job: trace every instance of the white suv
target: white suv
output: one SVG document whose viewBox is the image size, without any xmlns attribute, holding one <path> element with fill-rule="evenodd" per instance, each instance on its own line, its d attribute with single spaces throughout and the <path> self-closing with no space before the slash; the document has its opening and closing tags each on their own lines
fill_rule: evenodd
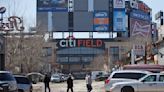
<svg viewBox="0 0 164 92">
<path fill-rule="evenodd" d="M 119 82 L 114 84 L 113 85 L 110 90 L 110 92 L 164 92 L 164 74 L 160 73 L 152 73 L 147 75 L 146 75 L 138 80 L 138 81 L 123 82 Z"/>
<path fill-rule="evenodd" d="M 120 71 L 115 71 L 111 73 L 110 77 L 106 80 L 105 81 L 105 88 L 106 92 L 110 92 L 110 89 L 114 83 L 121 82 L 126 82 L 131 81 L 138 80 L 146 75 L 151 73 L 152 72 L 137 70 L 118 70 Z"/>
<path fill-rule="evenodd" d="M 0 83 L 7 83 L 9 86 L 9 92 L 17 92 L 18 91 L 17 88 L 17 84 L 15 79 L 12 74 L 8 71 L 0 71 Z"/>
</svg>

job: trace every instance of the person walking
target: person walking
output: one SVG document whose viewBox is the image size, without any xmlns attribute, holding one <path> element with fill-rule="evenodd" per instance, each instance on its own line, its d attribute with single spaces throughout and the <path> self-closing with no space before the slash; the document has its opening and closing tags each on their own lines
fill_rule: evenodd
<svg viewBox="0 0 164 92">
<path fill-rule="evenodd" d="M 71 74 L 69 74 L 69 78 L 67 80 L 67 92 L 69 92 L 69 89 L 71 89 L 71 92 L 73 92 L 73 80 Z"/>
<path fill-rule="evenodd" d="M 92 90 L 92 82 L 91 75 L 89 74 L 87 74 L 85 78 L 86 82 L 87 92 L 91 92 Z"/>
<path fill-rule="evenodd" d="M 50 92 L 49 81 L 50 83 L 50 78 L 46 73 L 44 80 L 45 88 L 45 92 L 46 92 L 47 87 L 49 91 Z"/>
</svg>

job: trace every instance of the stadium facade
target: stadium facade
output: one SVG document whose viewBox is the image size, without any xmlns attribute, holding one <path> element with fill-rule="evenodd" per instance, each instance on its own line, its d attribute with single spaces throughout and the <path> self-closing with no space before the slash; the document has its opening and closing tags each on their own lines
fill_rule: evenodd
<svg viewBox="0 0 164 92">
<path fill-rule="evenodd" d="M 45 32 L 49 35 L 50 39 L 49 41 L 53 44 L 46 50 L 50 50 L 55 53 L 51 61 L 59 65 L 58 69 L 59 67 L 63 71 L 67 72 L 71 72 L 99 70 L 109 70 L 116 65 L 121 65 L 129 62 L 131 50 L 133 49 L 136 57 L 144 56 L 148 56 L 152 54 L 151 51 L 152 43 L 156 41 L 158 33 L 154 27 L 156 24 L 152 22 L 151 8 L 147 6 L 144 2 L 137 0 L 131 0 L 127 1 L 123 0 L 37 0 L 37 24 L 39 32 Z"/>
</svg>

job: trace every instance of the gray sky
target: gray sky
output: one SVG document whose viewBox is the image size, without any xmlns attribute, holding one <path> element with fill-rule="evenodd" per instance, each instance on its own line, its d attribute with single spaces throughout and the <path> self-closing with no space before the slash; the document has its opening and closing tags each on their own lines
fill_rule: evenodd
<svg viewBox="0 0 164 92">
<path fill-rule="evenodd" d="M 4 16 L 6 17 L 12 15 L 16 15 L 20 17 L 23 17 L 24 18 L 24 22 L 26 26 L 33 26 L 36 22 L 36 0 L 0 0 L 0 7 L 3 6 L 4 6 L 8 9 L 7 10 Z M 144 1 L 151 9 L 152 7 L 152 12 L 153 16 L 152 14 L 153 20 L 154 18 L 155 13 L 156 13 L 160 10 L 164 10 L 164 0 L 141 0 Z"/>
</svg>

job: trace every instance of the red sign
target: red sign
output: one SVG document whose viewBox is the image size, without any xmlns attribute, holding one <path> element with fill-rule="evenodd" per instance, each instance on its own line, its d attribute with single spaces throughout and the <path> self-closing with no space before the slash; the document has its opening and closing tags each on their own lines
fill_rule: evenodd
<svg viewBox="0 0 164 92">
<path fill-rule="evenodd" d="M 147 13 L 148 13 L 152 10 L 145 4 L 146 3 L 140 2 L 138 4 L 138 9 L 143 11 Z"/>
</svg>

